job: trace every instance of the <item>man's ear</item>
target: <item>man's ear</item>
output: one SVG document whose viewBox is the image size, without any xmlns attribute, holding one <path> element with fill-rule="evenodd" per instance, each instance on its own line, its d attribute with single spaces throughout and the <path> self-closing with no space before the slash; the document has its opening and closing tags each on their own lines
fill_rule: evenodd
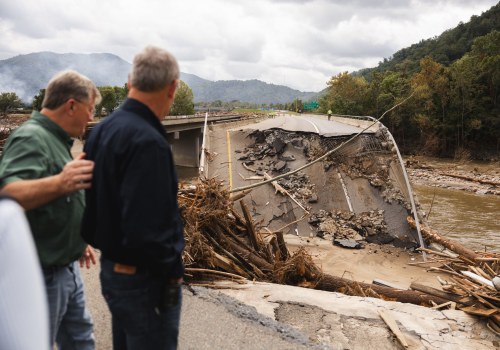
<svg viewBox="0 0 500 350">
<path fill-rule="evenodd" d="M 72 98 L 71 98 L 66 101 L 66 102 L 68 110 L 71 110 L 71 112 L 74 108 L 75 100 Z"/>
<path fill-rule="evenodd" d="M 170 86 L 169 85 L 168 92 L 168 97 L 173 98 L 174 98 L 175 94 L 178 84 L 178 80 L 174 80 Z"/>
</svg>

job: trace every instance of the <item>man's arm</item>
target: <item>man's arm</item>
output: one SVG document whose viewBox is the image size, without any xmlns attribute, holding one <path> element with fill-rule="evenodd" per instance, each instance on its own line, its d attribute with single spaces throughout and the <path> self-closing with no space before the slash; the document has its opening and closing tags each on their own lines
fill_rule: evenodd
<svg viewBox="0 0 500 350">
<path fill-rule="evenodd" d="M 4 186 L 4 190 L 17 200 L 25 210 L 33 209 L 46 204 L 55 199 L 69 193 L 82 189 L 87 189 L 91 187 L 92 172 L 94 164 L 92 161 L 83 159 L 85 155 L 83 152 L 77 159 L 67 163 L 59 174 L 39 179 L 19 180 L 11 182 Z"/>
</svg>

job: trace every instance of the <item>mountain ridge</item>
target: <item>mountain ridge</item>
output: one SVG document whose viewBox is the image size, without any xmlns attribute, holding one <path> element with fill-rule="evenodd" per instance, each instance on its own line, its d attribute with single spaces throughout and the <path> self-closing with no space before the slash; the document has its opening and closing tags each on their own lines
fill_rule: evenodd
<svg viewBox="0 0 500 350">
<path fill-rule="evenodd" d="M 126 83 L 131 64 L 118 56 L 110 53 L 92 53 L 88 54 L 70 53 L 61 54 L 47 51 L 16 56 L 0 61 L 0 92 L 15 92 L 24 102 L 30 102 L 40 89 L 44 89 L 52 76 L 63 69 L 73 69 L 89 77 L 98 86 L 122 86 Z M 225 80 L 211 81 L 189 73 L 181 72 L 181 79 L 193 90 L 194 102 L 210 102 L 218 100 L 226 102 L 236 101 L 259 104 L 282 103 L 288 103 L 297 98 L 307 101 L 315 98 L 319 94 L 315 92 L 304 92 L 280 85 L 270 84 L 256 79 L 248 80 Z"/>
</svg>

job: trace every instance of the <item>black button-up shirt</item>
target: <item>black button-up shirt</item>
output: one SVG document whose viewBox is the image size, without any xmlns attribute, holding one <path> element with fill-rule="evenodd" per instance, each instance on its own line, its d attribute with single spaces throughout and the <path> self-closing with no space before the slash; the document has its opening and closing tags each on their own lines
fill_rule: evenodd
<svg viewBox="0 0 500 350">
<path fill-rule="evenodd" d="M 166 140 L 166 133 L 160 122 L 147 106 L 134 99 L 127 99 L 123 106 L 102 121 L 92 130 L 84 147 L 86 158 L 95 162 L 92 184 L 92 188 L 86 191 L 86 208 L 82 225 L 82 235 L 87 242 L 101 251 L 104 258 L 124 264 L 162 269 L 166 277 L 176 278 L 182 276 L 183 270 L 181 255 L 184 247 L 183 228 L 177 201 L 178 184 L 171 149 Z"/>
</svg>

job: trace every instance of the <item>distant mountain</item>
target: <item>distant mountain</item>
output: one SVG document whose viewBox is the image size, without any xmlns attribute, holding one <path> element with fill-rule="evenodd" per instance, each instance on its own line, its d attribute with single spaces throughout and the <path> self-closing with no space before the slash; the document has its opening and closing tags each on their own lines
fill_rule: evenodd
<svg viewBox="0 0 500 350">
<path fill-rule="evenodd" d="M 204 102 L 220 100 L 223 101 L 237 101 L 254 103 L 258 104 L 283 103 L 291 102 L 297 98 L 307 101 L 311 100 L 317 97 L 318 93 L 312 92 L 302 92 L 285 86 L 270 84 L 257 80 L 249 80 L 243 81 L 239 80 L 211 81 L 203 79 L 191 74 L 181 73 L 181 79 L 188 84 L 193 91 L 195 102 Z"/>
<path fill-rule="evenodd" d="M 130 64 L 119 57 L 115 55 L 103 53 L 89 54 L 58 54 L 50 52 L 42 52 L 16 56 L 12 58 L 0 61 L 0 92 L 15 92 L 25 101 L 29 101 L 37 94 L 39 90 L 45 87 L 52 76 L 59 71 L 66 69 L 74 69 L 90 78 L 99 86 L 109 85 L 114 86 L 123 86 L 127 79 Z"/>
<path fill-rule="evenodd" d="M 30 102 L 40 89 L 44 88 L 50 79 L 56 72 L 66 69 L 74 69 L 90 78 L 99 86 L 122 86 L 126 83 L 131 64 L 115 55 L 107 53 L 83 54 L 60 54 L 49 52 L 41 52 L 17 56 L 4 60 L 0 60 L 0 92 L 15 92 L 26 102 Z M 284 86 L 270 84 L 257 80 L 242 81 L 238 80 L 220 81 L 215 82 L 201 78 L 193 74 L 181 73 L 181 79 L 188 84 L 193 91 L 195 102 L 209 102 L 219 100 L 226 102 L 235 100 L 259 104 L 274 103 L 288 103 L 297 98 L 308 101 L 316 97 L 318 93 L 310 92 L 303 92 Z"/>
</svg>

